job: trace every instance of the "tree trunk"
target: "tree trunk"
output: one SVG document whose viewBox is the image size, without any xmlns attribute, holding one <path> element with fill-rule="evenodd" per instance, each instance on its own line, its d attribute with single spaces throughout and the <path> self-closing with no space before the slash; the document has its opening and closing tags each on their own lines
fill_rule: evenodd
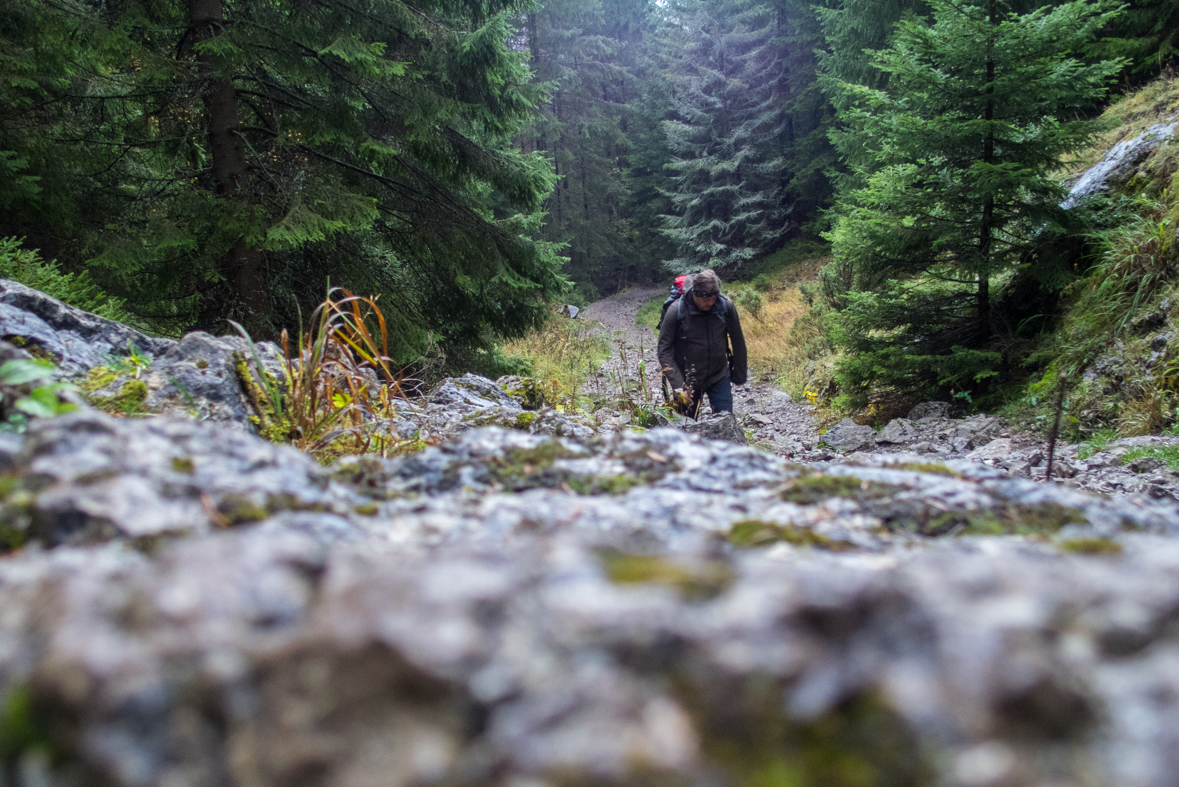
<svg viewBox="0 0 1179 787">
<path fill-rule="evenodd" d="M 987 342 L 991 336 L 991 319 L 989 297 L 989 276 L 991 268 L 991 249 L 993 237 L 994 205 L 994 197 L 988 194 L 984 199 L 983 210 L 978 250 L 980 262 L 976 302 L 979 342 Z M 985 130 L 983 160 L 986 165 L 994 164 L 994 132 L 993 128 L 995 63 L 992 50 L 993 43 L 988 42 L 988 58 L 986 62 L 986 99 L 984 109 Z M 990 35 L 994 36 L 994 30 L 997 25 L 997 0 L 989 0 L 988 13 L 988 20 L 991 27 Z"/>
<path fill-rule="evenodd" d="M 205 109 L 212 171 L 218 194 L 226 211 L 247 211 L 251 202 L 248 181 L 248 164 L 244 142 L 238 131 L 238 107 L 236 90 L 230 77 L 217 71 L 218 57 L 212 53 L 197 51 L 198 71 L 204 81 L 203 100 Z M 218 262 L 218 270 L 225 283 L 205 298 L 199 321 L 202 327 L 225 331 L 224 319 L 228 317 L 243 322 L 251 331 L 265 333 L 270 314 L 268 284 L 262 250 L 239 238 Z M 190 24 L 195 42 L 207 41 L 220 35 L 223 22 L 221 0 L 189 0 Z"/>
</svg>

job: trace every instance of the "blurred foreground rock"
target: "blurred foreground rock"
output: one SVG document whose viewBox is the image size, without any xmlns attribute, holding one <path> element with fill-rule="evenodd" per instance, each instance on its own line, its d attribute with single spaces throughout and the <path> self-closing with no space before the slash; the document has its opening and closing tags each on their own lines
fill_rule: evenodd
<svg viewBox="0 0 1179 787">
<path fill-rule="evenodd" d="M 472 428 L 453 441 L 399 459 L 350 458 L 328 468 L 242 432 L 178 419 L 139 421 L 80 413 L 41 423 L 28 435 L 4 486 L 4 534 L 24 547 L 0 561 L 0 693 L 4 783 L 18 785 L 220 786 L 634 783 L 864 785 L 1172 784 L 1179 754 L 1179 633 L 1170 623 L 1179 604 L 1179 508 L 1140 497 L 1109 500 L 1016 478 L 976 463 L 798 466 L 765 452 L 664 429 L 574 439 L 495 428 Z"/>
</svg>

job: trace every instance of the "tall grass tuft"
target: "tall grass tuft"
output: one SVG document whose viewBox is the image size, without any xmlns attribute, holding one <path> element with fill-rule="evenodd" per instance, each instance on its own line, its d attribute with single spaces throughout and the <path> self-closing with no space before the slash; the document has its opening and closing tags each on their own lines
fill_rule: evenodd
<svg viewBox="0 0 1179 787">
<path fill-rule="evenodd" d="M 420 438 L 403 439 L 393 427 L 397 413 L 394 400 L 401 395 L 402 377 L 391 361 L 386 321 L 374 298 L 357 296 L 342 288 L 329 288 L 326 298 L 312 313 L 308 331 L 301 328 L 294 340 L 284 328 L 280 338 L 282 380 L 268 370 L 252 339 L 238 323 L 232 325 L 246 339 L 252 357 L 243 360 L 249 375 L 261 432 L 271 440 L 288 442 L 324 461 L 345 454 L 377 453 L 384 457 L 420 447 Z"/>
</svg>

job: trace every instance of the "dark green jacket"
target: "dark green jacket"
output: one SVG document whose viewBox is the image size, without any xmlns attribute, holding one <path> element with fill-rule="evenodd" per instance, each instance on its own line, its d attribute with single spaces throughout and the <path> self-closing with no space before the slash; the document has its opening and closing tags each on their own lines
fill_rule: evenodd
<svg viewBox="0 0 1179 787">
<path fill-rule="evenodd" d="M 728 376 L 736 386 L 744 384 L 747 378 L 747 350 L 736 309 L 732 301 L 721 295 L 708 312 L 700 311 L 689 291 L 668 309 L 661 325 L 658 343 L 658 358 L 661 369 L 673 388 L 691 388 L 700 393 Z"/>
</svg>

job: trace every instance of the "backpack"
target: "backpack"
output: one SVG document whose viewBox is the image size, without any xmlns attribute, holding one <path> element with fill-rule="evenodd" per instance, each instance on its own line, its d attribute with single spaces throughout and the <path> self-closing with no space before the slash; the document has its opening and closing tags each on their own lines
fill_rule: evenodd
<svg viewBox="0 0 1179 787">
<path fill-rule="evenodd" d="M 670 306 L 682 297 L 685 285 L 691 277 L 690 275 L 680 275 L 672 282 L 670 293 L 662 307 L 659 321 L 656 327 L 661 326 L 664 318 Z"/>
</svg>

